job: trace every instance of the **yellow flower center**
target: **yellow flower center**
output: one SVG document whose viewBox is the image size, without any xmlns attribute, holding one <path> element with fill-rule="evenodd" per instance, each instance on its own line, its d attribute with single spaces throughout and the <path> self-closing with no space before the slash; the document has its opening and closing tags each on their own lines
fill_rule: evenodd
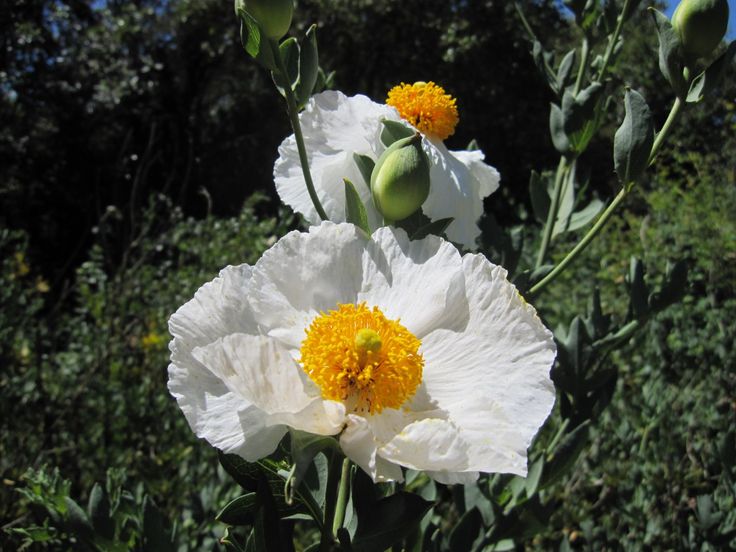
<svg viewBox="0 0 736 552">
<path fill-rule="evenodd" d="M 446 93 L 443 88 L 431 82 L 418 82 L 412 85 L 402 83 L 389 91 L 386 103 L 396 108 L 402 118 L 426 135 L 443 140 L 453 134 L 459 119 L 456 100 Z"/>
<path fill-rule="evenodd" d="M 349 409 L 372 414 L 380 413 L 384 408 L 398 409 L 413 395 L 421 382 L 424 360 L 418 350 L 422 342 L 397 321 L 388 320 L 377 307 L 369 308 L 363 303 L 358 305 L 348 304 L 339 304 L 336 310 L 321 314 L 313 320 L 306 332 L 306 337 L 302 343 L 300 363 L 307 374 L 319 387 L 325 399 L 344 402 Z"/>
</svg>

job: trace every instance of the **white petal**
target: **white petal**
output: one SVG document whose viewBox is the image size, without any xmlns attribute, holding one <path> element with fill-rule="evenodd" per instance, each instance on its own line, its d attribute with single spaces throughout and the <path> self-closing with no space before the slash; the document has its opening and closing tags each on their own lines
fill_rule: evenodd
<svg viewBox="0 0 736 552">
<path fill-rule="evenodd" d="M 413 469 L 443 471 L 458 471 L 463 470 L 469 465 L 468 452 L 468 444 L 463 440 L 457 427 L 451 421 L 435 418 L 428 418 L 410 424 L 386 444 L 380 447 L 378 452 L 380 456 L 390 461 Z"/>
<path fill-rule="evenodd" d="M 345 196 L 343 178 L 348 178 L 353 182 L 367 209 L 371 227 L 376 228 L 382 220 L 373 206 L 368 185 L 364 181 L 353 159 L 353 154 L 366 155 L 375 161 L 385 148 L 380 141 L 383 119 L 400 120 L 395 108 L 373 102 L 363 95 L 348 97 L 337 91 L 328 91 L 313 96 L 300 117 L 312 178 L 319 198 L 330 220 L 338 222 L 345 221 Z M 283 202 L 304 215 L 311 224 L 319 224 L 319 218 L 307 192 L 294 136 L 285 139 L 279 148 L 279 157 L 274 168 L 274 177 L 277 191 Z"/>
<path fill-rule="evenodd" d="M 425 150 L 429 153 L 431 164 L 431 189 L 429 197 L 422 207 L 423 213 L 433 220 L 451 217 L 455 219 L 447 229 L 446 234 L 449 240 L 459 243 L 472 250 L 477 249 L 476 239 L 481 234 L 477 222 L 483 212 L 483 199 L 498 188 L 498 174 L 496 170 L 482 163 L 482 152 L 450 152 L 440 140 L 424 140 Z"/>
<path fill-rule="evenodd" d="M 377 455 L 378 446 L 372 429 L 366 419 L 351 413 L 347 418 L 347 424 L 340 437 L 340 445 L 344 454 L 354 462 L 370 476 L 374 482 L 397 481 L 403 481 L 403 475 L 400 467 Z"/>
<path fill-rule="evenodd" d="M 287 429 L 283 426 L 269 426 L 265 413 L 228 389 L 224 382 L 195 361 L 198 365 L 190 371 L 183 367 L 172 364 L 169 368 L 169 389 L 177 400 L 190 426 L 197 436 L 205 439 L 213 446 L 220 449 L 224 452 L 237 454 L 249 461 L 254 461 L 268 455 L 274 451 Z M 202 372 L 207 372 L 210 377 L 203 377 Z"/>
<path fill-rule="evenodd" d="M 474 483 L 479 478 L 479 472 L 475 472 L 471 471 L 467 472 L 430 471 L 426 471 L 427 475 L 439 483 L 446 485 L 456 485 L 454 484 L 466 485 Z"/>
<path fill-rule="evenodd" d="M 191 300 L 177 310 L 169 319 L 169 328 L 173 338 L 169 346 L 172 353 L 168 371 L 169 375 L 168 388 L 177 401 L 194 432 L 226 452 L 236 452 L 243 446 L 244 436 L 241 427 L 241 418 L 252 414 L 249 404 L 240 404 L 221 379 L 208 370 L 191 355 L 193 349 L 210 343 L 233 332 L 258 332 L 248 298 L 251 270 L 247 264 L 235 267 L 231 266 L 222 270 L 216 279 L 202 286 Z M 269 448 L 273 442 L 277 443 L 284 431 L 270 430 L 257 435 L 262 442 L 261 449 Z M 259 418 L 252 423 L 248 431 L 255 436 L 258 428 L 263 426 L 263 420 Z"/>
<path fill-rule="evenodd" d="M 378 306 L 389 319 L 400 319 L 402 324 L 420 339 L 428 332 L 439 327 L 456 328 L 464 326 L 468 319 L 468 306 L 465 297 L 461 257 L 454 246 L 440 238 L 432 236 L 422 240 L 410 241 L 403 230 L 384 227 L 374 233 L 370 242 L 366 245 L 363 260 L 363 284 L 357 299 L 373 306 Z"/>
<path fill-rule="evenodd" d="M 268 425 L 287 425 L 312 433 L 333 435 L 339 432 L 343 425 L 344 411 L 341 405 L 327 404 L 319 397 L 319 393 L 290 355 L 277 341 L 263 336 L 253 336 L 242 334 L 233 334 L 204 347 L 194 349 L 193 356 L 223 381 L 230 391 L 242 398 L 244 403 L 250 404 L 264 413 L 264 423 Z"/>
<path fill-rule="evenodd" d="M 356 166 L 353 154 L 365 155 L 376 161 L 385 148 L 381 142 L 382 120 L 386 119 L 401 122 L 410 128 L 393 107 L 376 103 L 361 95 L 347 97 L 338 91 L 328 91 L 314 96 L 300 116 L 310 170 L 317 194 L 330 220 L 337 222 L 345 221 L 345 196 L 343 178 L 348 178 L 353 182 L 366 208 L 371 228 L 377 228 L 383 221 L 373 205 L 369 188 Z M 447 230 L 448 238 L 470 249 L 476 249 L 476 239 L 480 233 L 477 222 L 483 211 L 483 199 L 498 188 L 499 176 L 497 171 L 483 162 L 484 154 L 479 151 L 449 152 L 441 141 L 424 138 L 423 146 L 431 161 L 431 185 L 429 197 L 421 210 L 432 220 L 453 217 L 454 221 Z M 282 201 L 304 216 L 312 224 L 319 224 L 320 220 L 307 191 L 294 135 L 282 141 L 274 168 L 274 178 L 277 191 Z"/>
<path fill-rule="evenodd" d="M 254 267 L 251 301 L 259 321 L 265 328 L 270 328 L 269 335 L 279 340 L 293 350 L 299 349 L 309 323 L 321 312 L 335 309 L 339 303 L 355 303 L 364 280 L 361 260 L 366 240 L 358 229 L 350 224 L 335 224 L 326 222 L 318 226 L 311 227 L 309 233 L 291 232 L 265 253 Z"/>
<path fill-rule="evenodd" d="M 218 397 L 208 395 L 206 407 L 197 417 L 195 424 L 188 418 L 193 429 L 197 436 L 206 440 L 213 446 L 227 453 L 236 454 L 251 462 L 265 457 L 274 452 L 287 430 L 284 426 L 269 426 L 262 411 L 242 401 L 240 397 L 230 392 Z"/>
<path fill-rule="evenodd" d="M 551 334 L 543 325 L 532 308 L 523 301 L 514 287 L 505 278 L 505 271 L 478 255 L 467 255 L 464 259 L 465 282 L 470 312 L 468 327 L 462 333 L 440 329 L 429 334 L 423 341 L 421 350 L 425 357 L 424 382 L 429 395 L 461 429 L 463 438 L 471 444 L 469 455 L 471 462 L 464 471 L 526 473 L 526 451 L 532 439 L 550 412 L 556 396 L 549 374 L 555 355 L 555 345 Z"/>
<path fill-rule="evenodd" d="M 218 277 L 202 286 L 195 294 L 194 298 L 178 309 L 169 319 L 169 329 L 175 342 L 186 345 L 189 349 L 213 342 L 218 338 L 235 332 L 250 333 L 259 333 L 248 298 L 252 268 L 246 264 L 238 266 L 228 266 L 221 271 Z"/>
<path fill-rule="evenodd" d="M 475 179 L 476 186 L 475 190 L 479 198 L 484 198 L 496 191 L 499 187 L 500 181 L 500 173 L 493 167 L 488 165 L 484 162 L 485 154 L 479 150 L 461 150 L 449 152 L 466 165 Z"/>
</svg>

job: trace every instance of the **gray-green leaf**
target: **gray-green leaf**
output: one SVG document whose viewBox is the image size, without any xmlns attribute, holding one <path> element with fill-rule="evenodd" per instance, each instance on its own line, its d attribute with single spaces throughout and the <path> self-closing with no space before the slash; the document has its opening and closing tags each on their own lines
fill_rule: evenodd
<svg viewBox="0 0 736 552">
<path fill-rule="evenodd" d="M 614 158 L 615 170 L 621 183 L 625 185 L 629 185 L 637 180 L 647 167 L 654 139 L 654 126 L 649 108 L 643 97 L 635 90 L 627 89 L 625 96 L 625 117 L 621 126 L 617 131 L 614 138 Z"/>
<path fill-rule="evenodd" d="M 360 228 L 370 237 L 371 232 L 366 209 L 355 187 L 351 181 L 344 177 L 346 200 L 346 220 L 351 223 Z"/>
<path fill-rule="evenodd" d="M 686 100 L 687 102 L 696 103 L 702 100 L 704 97 L 713 95 L 722 79 L 725 72 L 729 69 L 733 69 L 733 61 L 736 56 L 736 41 L 732 41 L 725 52 L 711 64 L 708 68 L 695 78 L 691 84 Z"/>
<path fill-rule="evenodd" d="M 306 104 L 313 92 L 316 84 L 319 71 L 319 61 L 316 31 L 316 25 L 312 25 L 308 30 L 304 39 L 301 44 L 299 62 L 299 77 L 295 92 L 298 106 L 301 108 Z"/>
<path fill-rule="evenodd" d="M 383 129 L 380 136 L 380 139 L 384 146 L 388 148 L 395 142 L 404 138 L 414 135 L 415 131 L 404 124 L 400 122 L 387 119 L 382 120 L 383 125 Z"/>
<path fill-rule="evenodd" d="M 660 12 L 653 8 L 649 8 L 653 16 L 657 29 L 659 41 L 659 64 L 660 70 L 672 87 L 678 97 L 683 97 L 687 94 L 688 90 L 687 84 L 683 76 L 684 60 L 682 45 L 668 17 Z"/>
<path fill-rule="evenodd" d="M 243 9 L 236 11 L 241 19 L 241 30 L 240 28 L 241 43 L 246 52 L 260 64 L 264 67 L 270 70 L 275 70 L 276 66 L 268 39 L 264 37 L 257 22 Z"/>
<path fill-rule="evenodd" d="M 571 145 L 568 137 L 565 131 L 565 120 L 563 116 L 562 111 L 559 106 L 553 103 L 550 109 L 550 131 L 553 144 L 557 151 L 564 155 L 571 153 Z"/>
<path fill-rule="evenodd" d="M 361 154 L 353 153 L 353 158 L 362 176 L 367 187 L 370 188 L 371 177 L 375 166 L 375 162 L 369 157 Z"/>
<path fill-rule="evenodd" d="M 299 63 L 300 49 L 297 41 L 294 37 L 290 37 L 279 45 L 279 52 L 285 72 L 285 74 L 278 70 L 272 72 L 272 76 L 275 84 L 283 96 L 287 88 L 293 91 L 298 83 L 300 74 L 299 69 Z"/>
</svg>

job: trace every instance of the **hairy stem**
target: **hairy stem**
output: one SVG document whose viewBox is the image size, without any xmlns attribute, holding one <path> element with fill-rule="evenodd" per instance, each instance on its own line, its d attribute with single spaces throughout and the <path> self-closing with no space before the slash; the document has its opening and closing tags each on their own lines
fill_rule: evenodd
<svg viewBox="0 0 736 552">
<path fill-rule="evenodd" d="M 583 238 L 548 275 L 530 289 L 529 294 L 534 296 L 562 273 L 587 247 L 600 232 L 628 194 L 633 183 L 627 183 L 618 194 L 596 222 Z M 651 150 L 648 161 L 648 165 L 652 164 L 664 141 L 681 112 L 685 104 L 677 97 L 663 126 L 657 135 Z"/>
<path fill-rule="evenodd" d="M 587 36 L 583 38 L 581 46 L 581 60 L 579 66 L 577 77 L 575 84 L 574 93 L 575 97 L 579 93 L 582 87 L 582 83 L 586 72 L 589 59 L 590 50 L 589 46 L 589 42 Z"/>
<path fill-rule="evenodd" d="M 294 93 L 290 86 L 286 85 L 284 89 L 289 119 L 294 133 L 301 165 L 308 193 L 318 215 L 323 220 L 329 220 L 323 208 L 316 192 L 312 178 L 306 149 L 303 135 L 298 115 L 298 109 Z M 280 54 L 279 46 L 275 41 L 271 41 L 272 52 L 277 65 L 278 71 L 281 75 L 284 83 L 288 82 L 287 72 Z"/>
<path fill-rule="evenodd" d="M 347 504 L 350 492 L 350 481 L 351 461 L 347 458 L 345 458 L 342 463 L 340 482 L 337 496 L 337 500 L 335 514 L 333 521 L 332 528 L 333 534 L 337 534 L 338 530 L 342 527 L 344 522 Z"/>
<path fill-rule="evenodd" d="M 610 38 L 596 81 L 599 82 L 603 79 L 610 63 L 613 52 L 620 36 L 626 15 L 630 7 L 631 0 L 625 0 L 623 7 L 617 21 L 617 24 L 613 34 Z"/>
<path fill-rule="evenodd" d="M 338 451 L 333 451 L 330 462 L 325 493 L 325 503 L 324 522 L 320 542 L 320 552 L 328 552 L 332 549 L 335 542 L 335 537 L 332 529 L 336 516 L 335 516 L 338 499 L 338 488 L 342 478 L 340 466 L 341 466 L 341 455 Z"/>
<path fill-rule="evenodd" d="M 535 267 L 538 268 L 543 264 L 545 258 L 550 244 L 553 231 L 558 213 L 561 194 L 565 174 L 567 170 L 567 160 L 563 155 L 560 159 L 555 178 L 554 190 L 542 239 L 538 253 Z"/>
</svg>

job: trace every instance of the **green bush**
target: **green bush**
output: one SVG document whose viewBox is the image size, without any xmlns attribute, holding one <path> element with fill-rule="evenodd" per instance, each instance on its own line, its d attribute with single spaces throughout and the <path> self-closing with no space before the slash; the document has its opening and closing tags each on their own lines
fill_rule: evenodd
<svg viewBox="0 0 736 552">
<path fill-rule="evenodd" d="M 573 277 L 596 277 L 608 306 L 623 316 L 620 297 L 625 268 L 620 261 L 634 255 L 642 257 L 655 281 L 669 259 L 682 258 L 689 263 L 689 290 L 683 301 L 657 316 L 632 344 L 609 361 L 619 368 L 619 379 L 613 401 L 593 426 L 593 444 L 583 456 L 573 477 L 553 491 L 560 505 L 545 543 L 558 542 L 564 532 L 575 548 L 612 549 L 683 549 L 722 550 L 734 545 L 736 534 L 736 487 L 733 443 L 736 385 L 732 359 L 736 358 L 736 214 L 736 186 L 727 166 L 697 153 L 677 160 L 676 167 L 691 167 L 690 171 L 662 169 L 653 180 L 650 191 L 642 191 L 630 209 L 612 225 L 588 253 Z M 581 309 L 586 299 L 573 293 L 566 302 L 564 292 L 573 288 L 571 275 L 557 283 L 544 302 L 561 301 L 554 313 L 570 312 L 570 303 Z"/>
<path fill-rule="evenodd" d="M 29 466 L 56 465 L 71 483 L 72 495 L 86 498 L 95 482 L 104 480 L 107 468 L 125 468 L 131 480 L 142 484 L 169 518 L 179 521 L 182 541 L 194 550 L 211 539 L 213 513 L 229 495 L 218 474 L 216 452 L 198 442 L 166 389 L 168 356 L 168 317 L 226 264 L 253 263 L 268 246 L 287 230 L 292 218 L 260 218 L 257 213 L 264 200 L 256 196 L 247 202 L 240 216 L 228 219 L 207 218 L 199 221 L 186 218 L 164 198 L 155 199 L 137 223 L 137 238 L 115 259 L 111 244 L 118 231 L 114 210 L 98 228 L 97 242 L 77 272 L 75 283 L 58 309 L 43 301 L 44 282 L 33 278 L 25 259 L 23 235 L 3 232 L 0 247 L 10 250 L 3 258 L 2 359 L 5 367 L 0 390 L 2 409 L 2 429 L 0 436 L 3 484 L 0 517 L 3 525 L 27 512 L 27 500 L 20 500 L 12 488 L 24 486 L 22 475 Z"/>
</svg>

